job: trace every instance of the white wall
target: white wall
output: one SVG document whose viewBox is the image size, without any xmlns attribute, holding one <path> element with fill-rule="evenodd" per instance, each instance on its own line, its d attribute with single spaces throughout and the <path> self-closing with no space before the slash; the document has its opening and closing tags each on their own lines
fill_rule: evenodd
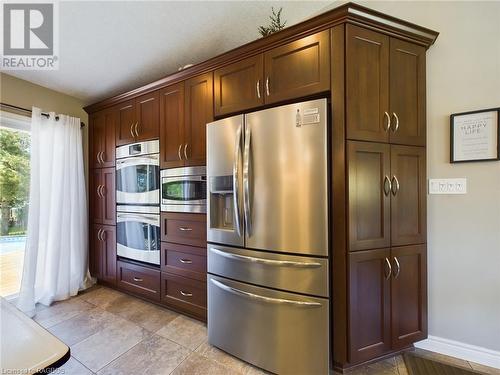
<svg viewBox="0 0 500 375">
<path fill-rule="evenodd" d="M 500 351 L 500 161 L 457 164 L 449 164 L 449 114 L 459 112 L 496 107 L 500 107 L 500 2 L 370 2 L 363 5 L 438 31 L 441 35 L 427 53 L 427 153 L 429 178 L 467 177 L 467 195 L 448 196 L 428 195 L 429 335 L 435 336 Z"/>
</svg>

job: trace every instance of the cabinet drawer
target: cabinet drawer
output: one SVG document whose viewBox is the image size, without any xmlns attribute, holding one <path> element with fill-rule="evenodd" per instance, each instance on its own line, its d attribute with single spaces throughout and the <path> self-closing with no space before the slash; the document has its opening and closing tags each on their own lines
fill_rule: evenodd
<svg viewBox="0 0 500 375">
<path fill-rule="evenodd" d="M 143 296 L 153 300 L 160 301 L 160 283 L 161 275 L 160 271 L 134 264 L 118 261 L 118 278 L 117 280 L 120 287 L 129 291 Z"/>
<path fill-rule="evenodd" d="M 167 273 L 162 273 L 161 291 L 162 293 L 161 297 L 162 301 L 169 305 L 176 307 L 206 320 L 207 293 L 206 286 L 206 282 L 191 279 Z"/>
<path fill-rule="evenodd" d="M 163 271 L 203 281 L 205 281 L 207 267 L 206 248 L 201 248 L 189 246 L 170 243 L 162 243 L 161 248 L 161 266 Z"/>
<path fill-rule="evenodd" d="M 162 233 L 161 240 L 167 242 L 204 247 L 206 246 L 206 214 L 189 214 L 167 213 L 161 213 L 161 219 Z"/>
</svg>

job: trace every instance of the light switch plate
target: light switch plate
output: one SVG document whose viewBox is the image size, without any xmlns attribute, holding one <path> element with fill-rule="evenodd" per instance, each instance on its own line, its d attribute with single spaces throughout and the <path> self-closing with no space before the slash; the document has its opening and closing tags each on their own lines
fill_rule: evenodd
<svg viewBox="0 0 500 375">
<path fill-rule="evenodd" d="M 448 179 L 429 179 L 429 194 L 467 194 L 467 178 L 450 178 Z"/>
</svg>

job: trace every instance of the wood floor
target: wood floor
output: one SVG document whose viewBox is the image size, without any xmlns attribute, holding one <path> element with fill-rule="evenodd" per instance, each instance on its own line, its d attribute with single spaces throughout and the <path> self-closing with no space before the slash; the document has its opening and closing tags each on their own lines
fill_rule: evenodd
<svg viewBox="0 0 500 375">
<path fill-rule="evenodd" d="M 69 300 L 56 303 L 49 307 L 38 305 L 35 320 L 71 347 L 72 358 L 62 367 L 66 374 L 77 375 L 87 375 L 94 374 L 103 375 L 118 374 L 125 375 L 154 374 L 195 375 L 241 375 L 266 374 L 261 370 L 243 362 L 208 344 L 206 325 L 169 310 L 132 297 L 108 288 L 97 286 Z M 353 370 L 348 374 L 357 375 L 408 375 L 402 357 L 398 356 L 381 362 Z M 423 355 L 487 374 L 500 375 L 500 371 L 439 354 L 422 351 Z"/>
</svg>

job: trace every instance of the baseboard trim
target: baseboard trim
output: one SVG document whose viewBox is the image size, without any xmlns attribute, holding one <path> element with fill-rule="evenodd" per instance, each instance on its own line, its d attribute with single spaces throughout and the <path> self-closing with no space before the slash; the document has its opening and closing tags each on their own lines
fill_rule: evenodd
<svg viewBox="0 0 500 375">
<path fill-rule="evenodd" d="M 414 346 L 423 349 L 451 356 L 491 367 L 500 369 L 500 351 L 496 351 L 481 347 L 443 338 L 429 335 L 428 339 L 415 343 Z"/>
</svg>

